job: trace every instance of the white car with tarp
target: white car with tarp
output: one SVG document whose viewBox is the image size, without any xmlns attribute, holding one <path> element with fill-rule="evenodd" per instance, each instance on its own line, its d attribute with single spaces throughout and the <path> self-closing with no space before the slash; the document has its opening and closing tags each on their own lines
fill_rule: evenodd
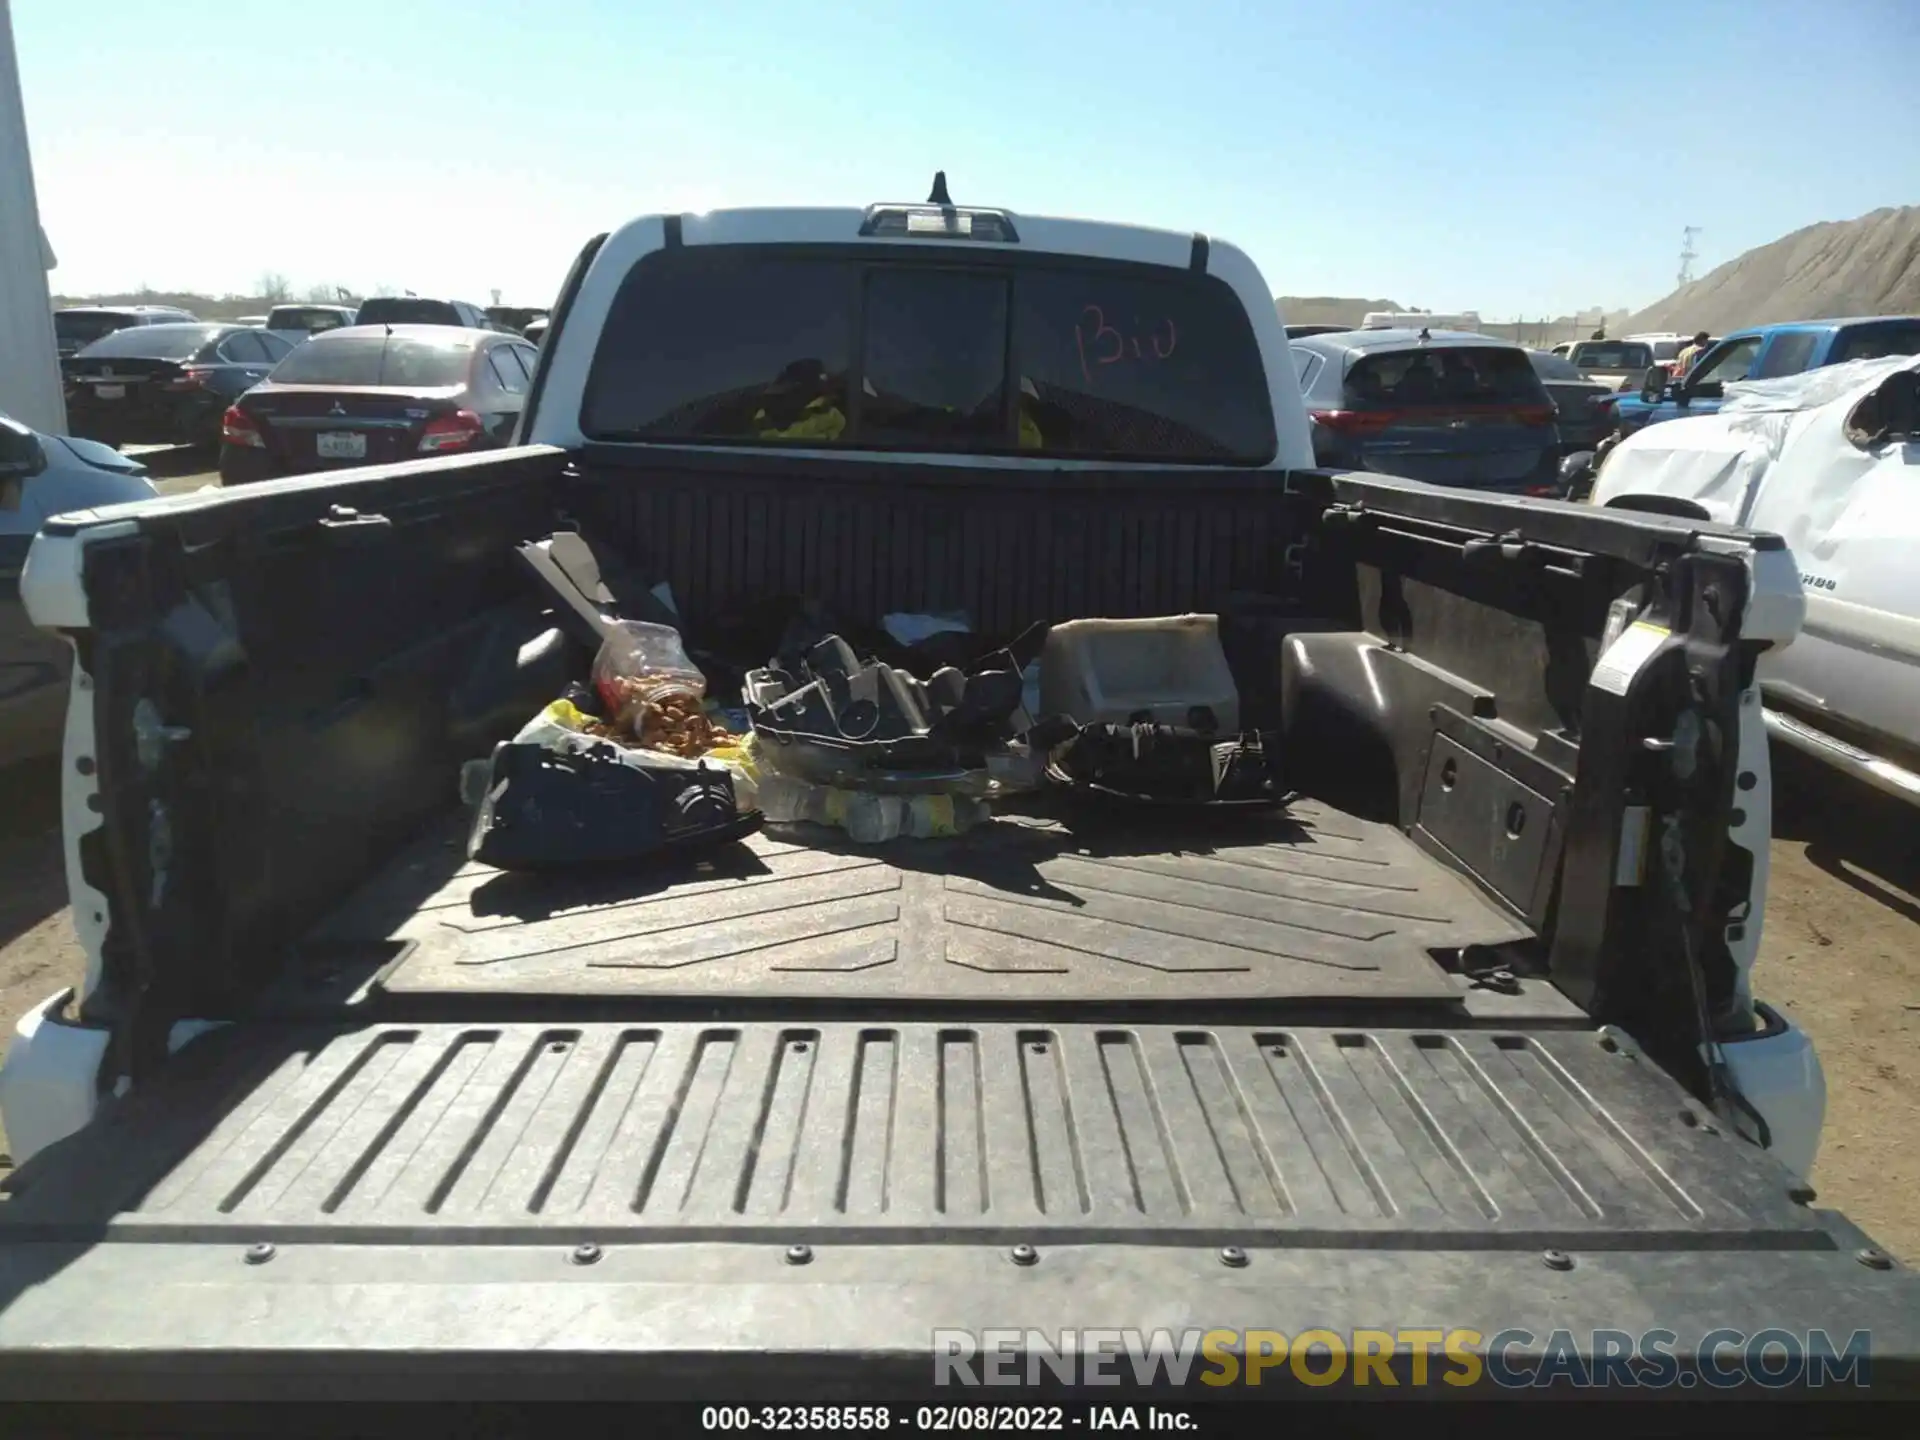
<svg viewBox="0 0 1920 1440">
<path fill-rule="evenodd" d="M 1731 384 L 1719 412 L 1651 426 L 1625 439 L 1606 456 L 1593 490 L 1594 503 L 1673 513 L 1779 533 L 1793 550 L 1805 594 L 1805 625 L 1793 644 L 1770 651 L 1759 664 L 1771 735 L 1886 792 L 1920 804 L 1920 572 L 1913 559 L 1920 536 L 1920 358 L 1897 356 L 1859 361 L 1778 379 Z"/>
</svg>

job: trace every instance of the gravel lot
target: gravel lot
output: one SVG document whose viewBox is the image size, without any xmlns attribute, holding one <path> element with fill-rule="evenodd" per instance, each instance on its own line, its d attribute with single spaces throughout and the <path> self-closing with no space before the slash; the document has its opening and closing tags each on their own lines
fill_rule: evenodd
<svg viewBox="0 0 1920 1440">
<path fill-rule="evenodd" d="M 1813 1179 L 1822 1203 L 1842 1209 L 1882 1244 L 1909 1263 L 1920 1263 L 1920 817 L 1892 801 L 1839 780 L 1791 754 L 1775 751 L 1777 790 L 1771 880 L 1755 989 L 1791 1014 L 1815 1036 L 1826 1071 L 1829 1095 L 1825 1135 Z M 22 1010 L 80 978 L 82 962 L 68 919 L 60 846 L 56 766 L 50 763 L 0 772 L 0 793 L 9 797 L 0 821 L 0 987 L 0 1034 L 8 1035 Z M 216 481 L 193 452 L 165 451 L 145 456 L 164 490 L 177 494 Z"/>
<path fill-rule="evenodd" d="M 124 452 L 131 457 L 141 459 L 148 467 L 150 476 L 163 494 L 185 493 L 209 485 L 218 485 L 219 477 L 210 453 L 191 447 L 159 447 L 127 446 Z"/>
</svg>

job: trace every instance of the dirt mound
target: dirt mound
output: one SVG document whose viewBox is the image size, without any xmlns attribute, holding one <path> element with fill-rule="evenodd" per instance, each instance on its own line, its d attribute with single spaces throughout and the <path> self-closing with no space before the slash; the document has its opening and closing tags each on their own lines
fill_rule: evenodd
<svg viewBox="0 0 1920 1440">
<path fill-rule="evenodd" d="M 1920 314 L 1920 205 L 1882 208 L 1853 220 L 1812 225 L 1739 256 L 1631 317 L 1623 331 L 1724 332 L 1738 327 L 1782 321 L 1880 314 Z"/>
<path fill-rule="evenodd" d="M 1276 307 L 1286 324 L 1336 324 L 1359 327 L 1368 312 L 1396 312 L 1405 309 L 1398 301 L 1383 299 L 1363 299 L 1343 297 L 1303 297 L 1283 296 L 1276 298 Z"/>
</svg>

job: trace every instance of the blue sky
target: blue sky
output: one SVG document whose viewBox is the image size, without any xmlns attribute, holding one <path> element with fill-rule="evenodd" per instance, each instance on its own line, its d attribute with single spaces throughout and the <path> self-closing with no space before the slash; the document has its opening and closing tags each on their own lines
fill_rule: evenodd
<svg viewBox="0 0 1920 1440">
<path fill-rule="evenodd" d="M 61 262 L 53 287 L 69 294 L 130 286 L 245 291 L 269 269 L 293 279 L 545 303 L 585 238 L 642 212 L 746 204 L 850 204 L 921 196 L 935 167 L 947 169 L 956 201 L 1203 230 L 1243 245 L 1277 293 L 1362 295 L 1498 319 L 1652 301 L 1672 288 L 1682 225 L 1702 225 L 1697 272 L 1805 224 L 1920 200 L 1920 0 L 1157 0 L 901 0 L 896 5 L 757 1 L 307 0 L 11 0 L 43 221 Z"/>
</svg>

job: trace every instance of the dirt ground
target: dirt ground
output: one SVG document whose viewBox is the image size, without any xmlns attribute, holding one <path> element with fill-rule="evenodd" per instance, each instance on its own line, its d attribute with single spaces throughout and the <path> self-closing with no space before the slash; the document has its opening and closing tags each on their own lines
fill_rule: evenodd
<svg viewBox="0 0 1920 1440">
<path fill-rule="evenodd" d="M 1841 1209 L 1886 1247 L 1910 1263 L 1920 1263 L 1920 819 L 1913 810 L 1829 774 L 1789 753 L 1775 751 L 1776 799 L 1771 877 L 1755 991 L 1805 1025 L 1817 1042 L 1829 1086 L 1826 1126 L 1813 1180 L 1821 1203 Z M 0 1037 L 8 1038 L 21 1011 L 81 977 L 82 961 L 68 919 L 60 845 L 57 767 L 50 762 L 0 773 Z M 173 452 L 147 456 L 164 491 L 193 490 L 210 480 L 189 455 Z"/>
</svg>

